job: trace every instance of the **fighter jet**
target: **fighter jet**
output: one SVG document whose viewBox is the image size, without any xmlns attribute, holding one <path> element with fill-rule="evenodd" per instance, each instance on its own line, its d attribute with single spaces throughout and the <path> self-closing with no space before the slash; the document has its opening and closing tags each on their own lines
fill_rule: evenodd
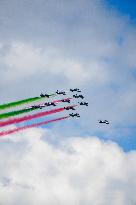
<svg viewBox="0 0 136 205">
<path fill-rule="evenodd" d="M 46 107 L 42 105 L 38 108 L 43 109 L 41 108 Z"/>
<path fill-rule="evenodd" d="M 77 102 L 81 105 L 89 106 L 88 105 L 88 103 L 86 102 Z"/>
<path fill-rule="evenodd" d="M 42 93 L 41 92 L 40 97 L 44 97 L 46 96 Z"/>
<path fill-rule="evenodd" d="M 61 91 L 60 93 L 57 89 L 56 94 L 59 94 L 66 95 L 66 93 Z"/>
<path fill-rule="evenodd" d="M 98 120 L 100 124 L 101 123 L 109 124 L 110 123 L 106 120 L 102 121 L 104 120 Z"/>
<path fill-rule="evenodd" d="M 72 96 L 75 98 L 80 98 L 84 99 L 84 96 L 82 95 L 76 95 L 78 94 Z"/>
<path fill-rule="evenodd" d="M 51 102 L 50 105 L 55 106 L 57 105 L 53 102 Z"/>
<path fill-rule="evenodd" d="M 35 109 L 39 108 L 42 109 L 43 107 L 43 105 L 33 105 L 29 108 L 34 108 Z M 44 107 L 45 107 L 45 106 L 44 105 Z"/>
<path fill-rule="evenodd" d="M 75 92 L 82 92 L 77 88 L 73 89 L 70 89 L 71 92 L 77 91 Z"/>
<path fill-rule="evenodd" d="M 41 93 L 40 95 L 41 97 L 45 97 L 49 98 L 50 96 L 51 95 Z"/>
<path fill-rule="evenodd" d="M 45 108 L 45 104 L 41 104 L 40 107 L 41 110 L 44 106 Z"/>
<path fill-rule="evenodd" d="M 47 102 L 43 105 L 48 106 L 53 106 L 51 105 L 55 106 L 57 105 L 53 102 Z"/>
<path fill-rule="evenodd" d="M 41 105 L 34 105 L 30 107 L 36 109 L 41 107 L 39 106 Z"/>
<path fill-rule="evenodd" d="M 48 94 L 46 94 L 43 96 L 49 98 L 51 96 Z"/>
<path fill-rule="evenodd" d="M 66 102 L 70 103 L 70 99 L 65 99 L 61 100 L 61 102 Z"/>
<path fill-rule="evenodd" d="M 77 112 L 76 114 L 72 113 L 68 115 L 71 117 L 80 117 L 80 116 Z"/>
<path fill-rule="evenodd" d="M 74 110 L 76 109 L 72 106 L 68 106 L 70 107 L 64 107 L 65 110 L 71 110 L 69 109 Z"/>
</svg>

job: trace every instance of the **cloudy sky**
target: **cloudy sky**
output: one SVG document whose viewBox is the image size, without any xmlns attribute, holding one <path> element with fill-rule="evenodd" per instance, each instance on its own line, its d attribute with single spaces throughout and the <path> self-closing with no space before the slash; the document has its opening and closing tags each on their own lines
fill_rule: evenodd
<svg viewBox="0 0 136 205">
<path fill-rule="evenodd" d="M 32 129 L 8 136 L 0 140 L 0 205 L 25 205 L 29 204 L 36 205 L 59 205 L 63 204 L 80 205 L 88 205 L 92 204 L 97 205 L 136 205 L 136 199 L 135 193 L 136 187 L 135 172 L 136 174 L 136 105 L 136 2 L 132 0 L 56 0 L 0 0 L 0 104 L 7 102 L 25 98 L 37 96 L 42 92 L 53 92 L 57 89 L 66 90 L 70 88 L 79 87 L 83 92 L 89 104 L 89 108 L 80 110 L 81 115 L 81 119 L 65 121 L 50 125 Z M 110 121 L 110 126 L 100 126 L 97 119 L 106 119 Z"/>
</svg>

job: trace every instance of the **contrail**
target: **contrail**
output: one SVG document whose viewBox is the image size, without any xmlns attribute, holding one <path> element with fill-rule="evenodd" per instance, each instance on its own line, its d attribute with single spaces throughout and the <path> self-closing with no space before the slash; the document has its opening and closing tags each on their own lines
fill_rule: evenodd
<svg viewBox="0 0 136 205">
<path fill-rule="evenodd" d="M 30 120 L 41 117 L 45 116 L 59 112 L 66 110 L 63 108 L 56 108 L 58 109 L 53 109 L 48 111 L 36 113 L 36 114 L 29 115 L 18 118 L 15 118 L 4 121 L 0 121 L 0 127 L 6 126 L 14 123 L 18 123 Z M 77 105 L 72 105 L 74 106 L 66 106 L 69 107 L 74 107 Z"/>
<path fill-rule="evenodd" d="M 11 117 L 25 113 L 30 112 L 35 110 L 40 109 L 40 107 L 38 108 L 39 107 L 35 108 L 30 106 L 31 107 L 27 107 L 23 109 L 19 110 L 17 110 L 13 111 L 0 114 L 0 119 L 4 119 L 10 117 Z M 55 100 L 51 102 L 55 103 L 58 103 L 62 101 L 62 100 Z M 41 106 L 45 104 L 43 103 L 41 104 L 35 105 L 37 106 Z M 73 98 L 68 98 L 64 99 L 64 100 L 71 99 Z M 45 106 L 46 108 L 46 105 Z"/>
<path fill-rule="evenodd" d="M 0 110 L 3 110 L 8 108 L 13 107 L 27 103 L 28 103 L 40 100 L 44 98 L 47 98 L 45 97 L 32 97 L 34 98 L 29 98 L 18 101 L 11 102 L 3 104 L 0 105 Z M 56 96 L 56 94 L 51 94 L 48 96 Z"/>
<path fill-rule="evenodd" d="M 65 116 L 65 117 L 58 118 L 51 120 L 45 121 L 38 123 L 32 124 L 27 126 L 23 126 L 18 128 L 12 129 L 5 131 L 0 132 L 0 137 L 10 134 L 20 131 L 26 129 L 39 126 L 54 122 L 62 120 L 69 118 L 69 116 Z"/>
</svg>

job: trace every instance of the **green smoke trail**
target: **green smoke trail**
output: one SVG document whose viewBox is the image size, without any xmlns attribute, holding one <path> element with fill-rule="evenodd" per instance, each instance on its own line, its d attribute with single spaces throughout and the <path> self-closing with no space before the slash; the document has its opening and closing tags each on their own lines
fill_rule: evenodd
<svg viewBox="0 0 136 205">
<path fill-rule="evenodd" d="M 13 102 L 7 103 L 0 105 L 0 110 L 2 110 L 13 107 L 24 104 L 36 101 L 40 100 L 44 98 L 47 98 L 45 97 L 35 97 L 33 98 L 29 98 L 22 100 Z M 57 94 L 51 94 L 48 96 L 54 96 Z"/>
<path fill-rule="evenodd" d="M 13 111 L 5 113 L 0 114 L 0 119 L 2 119 L 14 116 L 25 113 L 30 112 L 36 109 L 39 109 L 37 108 L 28 108 L 26 109 L 25 107 L 25 109 Z"/>
<path fill-rule="evenodd" d="M 10 117 L 18 115 L 25 113 L 27 113 L 41 108 L 37 107 L 33 108 L 35 107 L 29 107 L 31 108 L 26 108 L 18 110 L 7 112 L 0 114 L 0 119 L 4 119 Z M 56 100 L 51 102 L 56 102 L 57 103 L 62 101 L 60 100 Z M 69 99 L 68 97 L 66 100 Z"/>
</svg>

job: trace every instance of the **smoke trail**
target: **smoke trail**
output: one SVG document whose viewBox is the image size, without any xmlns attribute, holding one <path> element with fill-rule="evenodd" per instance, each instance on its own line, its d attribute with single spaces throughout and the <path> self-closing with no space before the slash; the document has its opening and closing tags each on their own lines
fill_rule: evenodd
<svg viewBox="0 0 136 205">
<path fill-rule="evenodd" d="M 25 113 L 35 110 L 37 108 L 29 108 L 27 109 L 26 107 L 25 109 L 14 111 L 9 112 L 0 114 L 0 119 L 6 118 L 14 116 Z"/>
<path fill-rule="evenodd" d="M 20 131 L 26 129 L 39 126 L 54 122 L 62 120 L 69 118 L 69 116 L 65 116 L 65 117 L 58 118 L 51 120 L 45 121 L 38 123 L 33 124 L 26 126 L 24 126 L 17 128 L 5 131 L 0 132 L 0 137 L 10 134 Z"/>
<path fill-rule="evenodd" d="M 36 108 L 29 106 L 31 107 L 27 107 L 23 109 L 9 112 L 0 114 L 0 119 L 4 119 L 10 117 L 11 117 L 25 113 L 30 112 L 41 108 L 36 107 Z M 56 100 L 52 101 L 54 103 L 58 103 L 62 101 L 60 100 Z M 73 98 L 65 98 L 67 99 L 63 99 L 66 100 L 71 99 Z M 40 104 L 36 106 L 41 106 L 45 104 Z M 46 105 L 45 106 L 46 108 Z"/>
<path fill-rule="evenodd" d="M 32 115 L 24 116 L 23 117 L 10 119 L 6 121 L 1 121 L 0 123 L 0 127 L 6 126 L 14 123 L 19 123 L 25 121 L 32 120 L 32 119 L 41 117 L 45 116 L 59 112 L 66 110 L 63 108 L 56 108 L 58 109 L 53 109 L 48 111 L 42 112 L 37 113 Z M 72 107 L 76 106 L 75 104 L 74 106 L 70 106 Z"/>
<path fill-rule="evenodd" d="M 36 97 L 32 98 L 29 98 L 18 101 L 12 102 L 7 103 L 0 105 L 0 110 L 6 109 L 12 107 L 13 107 L 27 103 L 28 103 L 40 100 L 44 98 L 47 98 L 45 97 Z M 48 96 L 54 96 L 57 94 L 51 94 Z"/>
</svg>

